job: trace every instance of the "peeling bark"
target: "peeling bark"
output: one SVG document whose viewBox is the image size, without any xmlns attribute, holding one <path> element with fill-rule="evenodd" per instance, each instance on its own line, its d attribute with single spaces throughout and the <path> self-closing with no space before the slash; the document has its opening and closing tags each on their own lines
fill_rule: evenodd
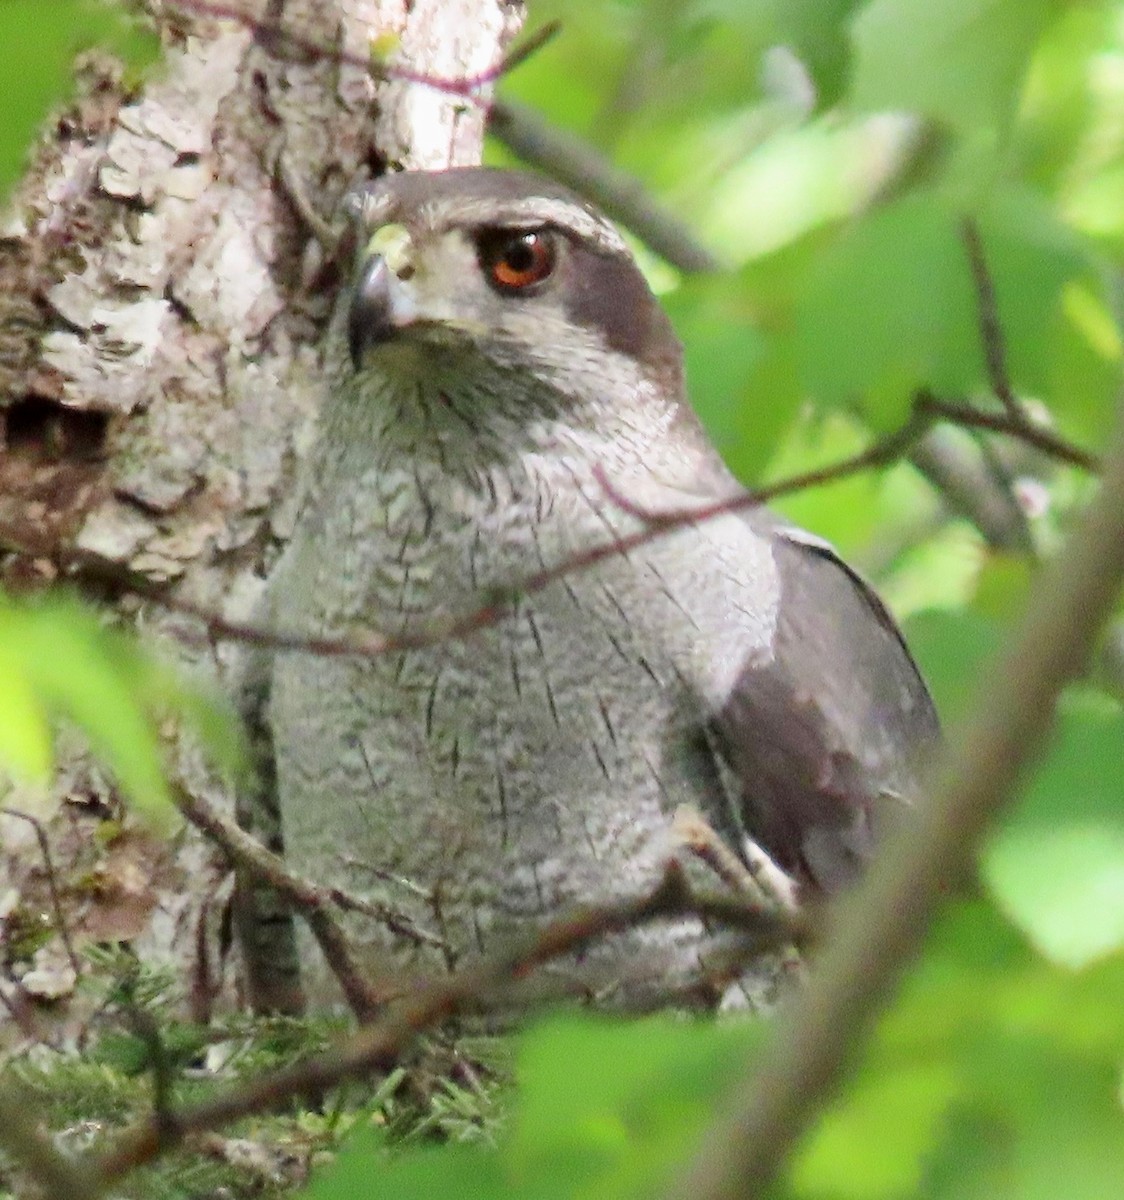
<svg viewBox="0 0 1124 1200">
<path fill-rule="evenodd" d="M 343 273 L 324 244 L 348 187 L 390 165 L 428 169 L 480 161 L 484 110 L 460 94 L 401 79 L 377 84 L 363 67 L 301 49 L 309 42 L 365 59 L 373 43 L 393 46 L 389 67 L 438 80 L 476 76 L 495 66 L 522 22 L 522 6 L 499 0 L 245 0 L 263 22 L 268 11 L 298 43 L 208 15 L 191 15 L 151 0 L 166 60 L 139 92 L 128 90 L 115 63 L 91 54 L 80 63 L 78 98 L 46 134 L 0 228 L 0 546 L 61 546 L 122 566 L 229 617 L 245 617 L 292 523 L 294 483 L 325 388 L 322 342 Z M 210 883 L 204 846 L 185 833 L 167 884 L 152 888 L 146 951 L 181 958 L 192 950 L 191 912 Z M 70 820 L 114 808 L 111 788 L 77 755 L 63 772 L 65 786 L 47 807 L 59 824 L 65 794 L 84 803 L 67 809 Z M 0 896 L 30 886 L 36 871 L 30 849 L 1 818 Z M 170 635 L 184 619 L 124 602 L 120 608 L 178 658 L 197 659 Z M 11 555 L 0 566 L 8 583 L 52 574 Z M 184 754 L 183 783 L 214 792 Z"/>
</svg>

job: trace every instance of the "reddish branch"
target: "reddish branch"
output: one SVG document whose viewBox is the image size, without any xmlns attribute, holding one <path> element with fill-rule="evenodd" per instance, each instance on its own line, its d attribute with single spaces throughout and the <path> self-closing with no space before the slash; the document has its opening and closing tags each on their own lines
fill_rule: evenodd
<svg viewBox="0 0 1124 1200">
<path fill-rule="evenodd" d="M 77 978 L 81 973 L 81 964 L 74 947 L 63 910 L 56 873 L 50 851 L 49 840 L 43 824 L 40 820 L 32 815 L 11 807 L 0 807 L 0 814 L 26 822 L 31 826 L 35 834 L 43 861 L 56 929 L 61 939 L 71 967 Z"/>
<path fill-rule="evenodd" d="M 607 934 L 632 929 L 651 922 L 692 916 L 738 929 L 747 935 L 747 957 L 807 940 L 807 922 L 730 896 L 702 896 L 693 890 L 678 865 L 672 861 L 658 885 L 646 895 L 583 908 L 545 926 L 515 951 L 489 958 L 472 968 L 432 983 L 398 1005 L 386 1018 L 359 1030 L 336 1049 L 246 1083 L 197 1106 L 144 1121 L 126 1133 L 93 1166 L 102 1189 L 196 1133 L 215 1130 L 241 1118 L 275 1109 L 295 1097 L 321 1093 L 348 1079 L 361 1078 L 394 1065 L 419 1034 L 458 1013 L 485 1005 L 490 994 L 544 963 L 570 953 Z"/>
<path fill-rule="evenodd" d="M 182 790 L 177 797 L 178 806 L 193 823 L 224 850 L 231 862 L 266 880 L 286 896 L 307 922 L 352 1011 L 360 1022 L 372 1019 L 378 1010 L 379 1000 L 355 965 L 348 942 L 331 908 L 331 900 L 326 890 L 301 881 L 287 871 L 280 860 L 243 830 L 221 818 L 208 804 Z"/>
<path fill-rule="evenodd" d="M 435 935 L 419 928 L 406 917 L 383 906 L 352 897 L 339 888 L 318 886 L 292 873 L 281 859 L 199 797 L 182 790 L 176 797 L 178 807 L 189 820 L 220 847 L 232 864 L 253 874 L 281 893 L 308 924 L 357 1019 L 362 1022 L 372 1020 L 383 1007 L 384 998 L 369 985 L 355 962 L 350 946 L 336 916 L 336 910 L 357 911 L 375 919 L 397 936 L 412 942 L 443 948 L 444 942 Z"/>
<path fill-rule="evenodd" d="M 677 530 L 761 505 L 786 495 L 826 484 L 898 461 L 939 419 L 963 426 L 986 428 L 1018 438 L 1059 459 L 1091 471 L 1098 469 L 1098 459 L 1023 417 L 1016 418 L 938 399 L 924 390 L 917 395 L 909 417 L 900 428 L 848 458 L 715 503 L 677 510 L 657 511 L 638 508 L 601 472 L 596 477 L 610 504 L 644 522 L 644 527 L 630 534 L 601 543 L 527 577 L 462 616 L 431 622 L 425 629 L 393 635 L 363 634 L 314 636 L 298 631 L 267 629 L 250 622 L 232 621 L 201 605 L 181 599 L 107 561 L 66 549 L 0 521 L 0 534 L 10 550 L 28 557 L 47 560 L 81 584 L 106 586 L 200 621 L 210 641 L 232 641 L 282 652 L 297 652 L 319 657 L 373 658 L 393 653 L 427 648 L 445 641 L 461 639 L 507 618 L 515 598 L 535 594 L 561 578 L 590 568 L 611 557 L 626 554 Z"/>
<path fill-rule="evenodd" d="M 1015 393 L 1009 374 L 1005 339 L 999 315 L 994 281 L 988 265 L 979 228 L 974 220 L 967 218 L 961 224 L 961 235 L 966 251 L 976 293 L 980 335 L 989 379 L 994 393 L 1012 421 L 1022 423 L 1026 420 L 1023 407 Z"/>
<path fill-rule="evenodd" d="M 424 630 L 388 636 L 375 633 L 341 636 L 311 636 L 302 632 L 265 629 L 253 623 L 229 620 L 203 606 L 177 597 L 107 561 L 59 547 L 0 521 L 0 536 L 14 553 L 48 561 L 81 584 L 102 584 L 199 621 L 210 641 L 232 641 L 282 652 L 299 652 L 318 657 L 348 657 L 373 658 L 392 653 L 422 649 L 450 640 L 464 638 L 507 617 L 516 598 L 535 594 L 563 577 L 592 567 L 609 558 L 635 550 L 675 530 L 755 507 L 784 495 L 824 484 L 897 460 L 930 425 L 934 417 L 916 411 L 901 428 L 852 457 L 716 503 L 673 511 L 659 512 L 636 509 L 602 473 L 596 477 L 611 504 L 645 521 L 645 527 L 631 534 L 602 543 L 530 575 L 468 613 L 449 619 L 432 621 Z"/>
<path fill-rule="evenodd" d="M 976 293 L 980 337 L 990 386 L 1003 410 L 1001 414 L 980 410 L 970 405 L 941 401 L 926 393 L 922 395 L 923 406 L 940 418 L 962 426 L 989 430 L 1017 438 L 1061 460 L 1090 471 L 1099 471 L 1099 463 L 1096 457 L 1072 445 L 1056 434 L 1034 422 L 1016 393 L 1010 374 L 1006 341 L 999 312 L 995 284 L 978 226 L 972 218 L 966 218 L 961 224 L 961 232 Z"/>
<path fill-rule="evenodd" d="M 1097 456 L 1074 445 L 1045 426 L 1036 423 L 1020 409 L 1018 415 L 1011 415 L 1010 410 L 1002 412 L 983 410 L 969 404 L 941 399 L 924 390 L 917 397 L 916 404 L 920 410 L 941 420 L 966 428 L 977 428 L 1016 438 L 1058 460 L 1093 473 L 1101 471 L 1101 462 Z"/>
<path fill-rule="evenodd" d="M 189 13 L 234 21 L 250 30 L 255 41 L 276 58 L 298 57 L 306 61 L 326 60 L 370 71 L 376 79 L 418 84 L 480 104 L 486 103 L 476 94 L 508 73 L 540 49 L 560 31 L 561 23 L 556 20 L 549 22 L 522 41 L 491 67 L 475 74 L 455 79 L 448 79 L 397 65 L 380 63 L 376 57 L 356 55 L 337 48 L 330 48 L 283 27 L 268 13 L 264 20 L 236 6 L 205 0 L 174 0 L 175 7 Z"/>
</svg>

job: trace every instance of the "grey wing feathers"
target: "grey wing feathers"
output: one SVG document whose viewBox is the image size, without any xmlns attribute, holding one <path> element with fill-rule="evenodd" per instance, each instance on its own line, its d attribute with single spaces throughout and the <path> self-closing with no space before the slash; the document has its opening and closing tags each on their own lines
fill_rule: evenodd
<svg viewBox="0 0 1124 1200">
<path fill-rule="evenodd" d="M 920 767 L 938 735 L 937 717 L 928 691 L 892 617 L 870 587 L 825 544 L 798 530 L 784 528 L 761 512 L 752 523 L 770 538 L 782 590 L 772 662 L 745 670 L 713 724 L 720 749 L 737 781 L 746 829 L 780 866 L 804 883 L 830 893 L 849 882 L 868 859 L 882 823 L 898 805 L 917 798 Z"/>
</svg>

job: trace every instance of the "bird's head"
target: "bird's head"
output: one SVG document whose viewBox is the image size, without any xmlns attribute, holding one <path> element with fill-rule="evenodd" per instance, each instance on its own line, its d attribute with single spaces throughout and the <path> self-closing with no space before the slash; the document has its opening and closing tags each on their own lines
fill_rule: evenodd
<svg viewBox="0 0 1124 1200">
<path fill-rule="evenodd" d="M 348 344 L 355 370 L 421 376 L 452 371 L 476 387 L 496 372 L 531 378 L 564 395 L 611 394 L 617 385 L 634 393 L 638 383 L 678 398 L 681 388 L 681 349 L 669 323 L 620 235 L 602 215 L 564 188 L 527 173 L 476 168 L 400 174 L 379 179 L 352 199 L 358 217 L 359 259 L 347 317 Z"/>
</svg>

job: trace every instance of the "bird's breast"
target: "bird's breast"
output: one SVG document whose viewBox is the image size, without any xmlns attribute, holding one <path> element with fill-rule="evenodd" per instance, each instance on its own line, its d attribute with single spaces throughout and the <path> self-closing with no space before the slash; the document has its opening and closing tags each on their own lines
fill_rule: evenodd
<svg viewBox="0 0 1124 1200">
<path fill-rule="evenodd" d="M 775 583 L 768 546 L 738 534 L 733 548 L 718 528 L 679 531 L 628 552 L 591 559 L 591 552 L 640 527 L 635 518 L 606 516 L 602 498 L 562 484 L 569 472 L 545 479 L 495 479 L 437 494 L 411 471 L 383 475 L 378 496 L 337 497 L 330 518 L 316 522 L 314 537 L 299 529 L 273 588 L 278 625 L 318 633 L 359 628 L 391 636 L 425 630 L 426 623 L 481 612 L 480 624 L 428 646 L 366 658 L 282 657 L 275 666 L 271 705 L 287 856 L 299 871 L 390 904 L 463 947 L 482 947 L 498 930 L 579 902 L 648 886 L 670 850 L 669 817 L 683 803 L 721 815 L 725 804 L 698 744 L 705 713 L 747 656 L 768 654 L 775 617 Z M 537 575 L 540 586 L 520 594 L 519 584 Z"/>
</svg>

